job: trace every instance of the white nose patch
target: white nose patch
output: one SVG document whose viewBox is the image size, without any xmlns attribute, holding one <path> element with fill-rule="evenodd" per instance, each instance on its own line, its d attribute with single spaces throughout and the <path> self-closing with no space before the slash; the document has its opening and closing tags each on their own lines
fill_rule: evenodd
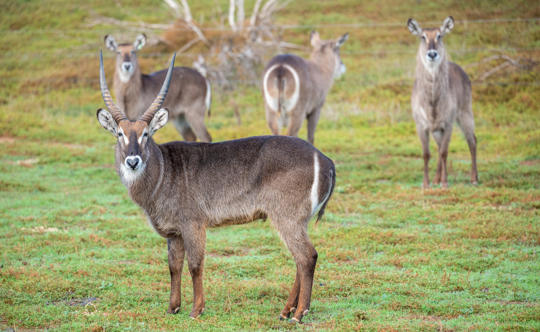
<svg viewBox="0 0 540 332">
<path fill-rule="evenodd" d="M 434 62 L 438 60 L 439 58 L 439 53 L 437 52 L 427 52 L 426 55 L 426 60 L 430 62 Z M 435 56 L 432 55 L 434 54 Z"/>
<path fill-rule="evenodd" d="M 132 170 L 135 171 L 142 166 L 142 159 L 138 155 L 136 156 L 129 156 L 125 158 L 125 166 L 126 166 L 128 170 Z"/>
<path fill-rule="evenodd" d="M 127 72 L 131 72 L 132 68 L 132 66 L 131 62 L 123 62 L 122 67 L 123 70 Z"/>
<path fill-rule="evenodd" d="M 126 157 L 124 163 L 120 163 L 120 176 L 123 183 L 128 187 L 132 184 L 143 174 L 145 167 L 142 160 L 140 156 L 130 156 Z"/>
<path fill-rule="evenodd" d="M 346 66 L 342 63 L 340 63 L 340 64 L 334 75 L 335 80 L 336 79 L 339 78 L 343 75 L 345 74 L 346 70 Z"/>
<path fill-rule="evenodd" d="M 130 62 L 123 62 L 121 66 L 121 70 L 119 72 L 119 76 L 122 82 L 124 83 L 128 82 L 134 70 L 134 67 L 132 63 Z"/>
<path fill-rule="evenodd" d="M 341 64 L 340 67 L 340 76 L 344 74 L 345 74 L 346 70 L 346 66 L 343 64 Z"/>
</svg>

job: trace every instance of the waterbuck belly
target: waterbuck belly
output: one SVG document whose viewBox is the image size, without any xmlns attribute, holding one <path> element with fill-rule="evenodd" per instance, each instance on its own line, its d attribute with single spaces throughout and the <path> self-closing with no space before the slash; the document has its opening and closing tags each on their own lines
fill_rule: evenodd
<svg viewBox="0 0 540 332">
<path fill-rule="evenodd" d="M 162 215 L 158 218 L 158 214 L 152 213 L 151 215 L 148 211 L 144 210 L 147 216 L 148 222 L 156 232 L 161 236 L 165 238 L 169 238 L 181 235 L 180 225 L 180 221 L 179 216 L 173 217 L 175 216 L 169 216 L 165 217 Z"/>
</svg>

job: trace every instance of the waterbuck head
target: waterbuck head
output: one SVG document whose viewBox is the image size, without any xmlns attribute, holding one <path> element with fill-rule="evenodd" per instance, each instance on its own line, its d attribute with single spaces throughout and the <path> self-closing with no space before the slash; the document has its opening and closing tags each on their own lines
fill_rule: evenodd
<svg viewBox="0 0 540 332">
<path fill-rule="evenodd" d="M 128 119 L 124 113 L 113 101 L 106 82 L 103 64 L 102 52 L 100 52 L 100 86 L 103 99 L 108 110 L 102 109 L 97 109 L 97 117 L 100 124 L 117 138 L 117 161 L 123 180 L 131 182 L 139 176 L 145 168 L 150 154 L 149 147 L 153 134 L 159 129 L 165 125 L 168 119 L 168 110 L 161 108 L 167 94 L 176 55 L 173 56 L 164 82 L 158 95 L 147 110 L 135 121 Z"/>
<path fill-rule="evenodd" d="M 146 38 L 145 34 L 139 34 L 132 44 L 127 43 L 117 44 L 113 37 L 110 35 L 105 35 L 104 40 L 105 44 L 108 49 L 117 54 L 116 59 L 116 71 L 119 75 L 120 80 L 124 83 L 128 82 L 138 67 L 136 52 L 144 46 L 146 42 Z"/>
<path fill-rule="evenodd" d="M 333 75 L 334 79 L 338 78 L 344 74 L 346 70 L 345 66 L 341 60 L 340 55 L 340 48 L 348 38 L 348 33 L 345 34 L 337 39 L 333 40 L 321 40 L 318 32 L 312 30 L 310 40 L 312 48 L 311 59 L 317 62 L 324 62 L 329 63 L 331 67 L 333 64 Z"/>
<path fill-rule="evenodd" d="M 421 57 L 423 64 L 428 68 L 435 68 L 441 63 L 446 53 L 442 39 L 445 34 L 451 31 L 454 26 L 454 20 L 452 16 L 448 16 L 444 21 L 440 28 L 430 28 L 422 29 L 416 20 L 409 18 L 407 24 L 408 28 L 412 34 L 418 36 L 421 40 L 419 47 L 419 54 Z"/>
</svg>

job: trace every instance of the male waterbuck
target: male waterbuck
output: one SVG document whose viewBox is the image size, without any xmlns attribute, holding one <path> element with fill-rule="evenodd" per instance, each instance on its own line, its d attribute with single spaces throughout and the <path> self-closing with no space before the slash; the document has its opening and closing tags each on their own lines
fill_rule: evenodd
<svg viewBox="0 0 540 332">
<path fill-rule="evenodd" d="M 195 319 L 203 312 L 205 304 L 202 285 L 203 265 L 207 227 L 246 223 L 258 219 L 269 219 L 292 254 L 297 266 L 296 278 L 288 299 L 280 317 L 287 318 L 294 311 L 293 321 L 300 321 L 309 309 L 317 252 L 310 241 L 307 232 L 308 221 L 316 214 L 318 219 L 322 216 L 332 193 L 335 182 L 335 170 L 333 162 L 310 144 L 298 138 L 279 136 L 254 137 L 216 143 L 172 142 L 158 145 L 151 136 L 167 123 L 168 111 L 162 108 L 172 76 L 173 58 L 159 94 L 148 109 L 137 120 L 129 120 L 120 108 L 113 103 L 105 80 L 102 59 L 100 54 L 100 82 L 102 95 L 108 110 L 98 109 L 97 116 L 99 123 L 117 138 L 115 158 L 116 169 L 132 200 L 142 207 L 156 232 L 167 239 L 171 287 L 169 313 L 178 313 L 181 302 L 181 277 L 185 253 L 193 283 L 194 301 L 190 316 Z"/>
<path fill-rule="evenodd" d="M 318 32 L 312 32 L 310 37 L 312 49 L 309 61 L 292 54 L 279 55 L 273 58 L 266 67 L 263 77 L 263 93 L 265 101 L 266 117 L 267 123 L 274 135 L 278 135 L 283 128 L 287 127 L 287 136 L 297 136 L 305 117 L 307 119 L 308 141 L 314 144 L 314 134 L 321 110 L 334 79 L 345 73 L 345 66 L 342 62 L 339 53 L 341 45 L 348 39 L 348 33 L 335 40 L 321 40 Z"/>
<path fill-rule="evenodd" d="M 146 38 L 144 34 L 139 34 L 133 44 L 126 43 L 118 44 L 110 34 L 104 37 L 107 48 L 117 54 L 114 81 L 114 91 L 118 107 L 125 112 L 126 116 L 131 120 L 135 120 L 148 108 L 159 91 L 166 74 L 166 70 L 159 71 L 148 75 L 142 74 L 137 59 L 137 52 L 146 44 Z M 177 129 L 186 141 L 194 141 L 198 139 L 205 142 L 211 142 L 211 137 L 204 123 L 205 112 L 210 113 L 211 91 L 210 82 L 196 70 L 188 67 L 175 67 L 172 74 L 173 78 L 164 106 L 169 110 L 171 119 Z"/>
<path fill-rule="evenodd" d="M 414 19 L 410 18 L 407 23 L 409 31 L 420 38 L 420 43 L 416 60 L 416 76 L 411 101 L 413 117 L 416 124 L 417 133 L 422 144 L 424 164 L 424 174 L 423 187 L 428 189 L 429 185 L 428 163 L 430 158 L 429 145 L 429 137 L 430 131 L 438 145 L 439 155 L 437 170 L 434 183 L 441 184 L 443 188 L 448 188 L 447 173 L 447 157 L 454 121 L 458 123 L 467 141 L 472 159 L 471 182 L 476 185 L 478 181 L 476 158 L 477 141 L 474 132 L 474 119 L 472 111 L 471 83 L 467 75 L 459 65 L 449 61 L 442 39 L 445 34 L 451 31 L 454 25 L 454 20 L 450 15 L 444 21 L 440 28 L 422 29 Z"/>
</svg>

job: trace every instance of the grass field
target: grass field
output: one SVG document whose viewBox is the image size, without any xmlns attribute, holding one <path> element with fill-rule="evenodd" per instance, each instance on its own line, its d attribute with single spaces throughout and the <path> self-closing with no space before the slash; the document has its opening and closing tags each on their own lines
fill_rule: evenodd
<svg viewBox="0 0 540 332">
<path fill-rule="evenodd" d="M 113 167 L 113 139 L 96 121 L 95 110 L 104 106 L 98 88 L 98 54 L 105 33 L 116 33 L 133 38 L 137 32 L 110 25 L 90 25 L 99 15 L 132 22 L 167 23 L 174 19 L 160 1 L 19 1 L 0 2 L 0 329 L 29 330 L 270 330 L 540 330 L 540 66 L 531 65 L 524 70 L 511 66 L 478 83 L 478 77 L 501 62 L 481 62 L 491 55 L 504 54 L 523 62 L 540 60 L 540 21 L 522 20 L 540 17 L 538 1 L 352 1 L 293 1 L 277 16 L 277 23 L 304 26 L 282 31 L 284 40 L 305 45 L 314 24 L 332 25 L 319 29 L 324 39 L 350 31 L 350 39 L 342 48 L 342 59 L 349 70 L 330 92 L 316 135 L 316 146 L 335 161 L 337 169 L 336 189 L 322 222 L 310 224 L 310 236 L 319 253 L 311 310 L 301 326 L 277 320 L 294 278 L 294 262 L 276 234 L 266 222 L 208 230 L 204 282 L 207 310 L 197 321 L 188 318 L 192 299 L 191 278 L 184 268 L 181 313 L 167 316 L 169 289 L 166 242 L 151 229 L 142 212 L 130 200 Z M 422 161 L 409 106 L 417 42 L 404 25 L 411 15 L 421 22 L 441 22 L 448 14 L 456 19 L 456 27 L 445 39 L 452 59 L 462 65 L 473 80 L 473 110 L 476 117 L 480 186 L 469 185 L 470 156 L 463 136 L 455 129 L 449 155 L 449 189 L 421 190 Z M 214 96 L 208 127 L 215 141 L 268 133 L 259 89 L 250 86 Z M 191 1 L 193 17 L 209 26 L 227 6 L 228 0 Z M 146 58 L 144 49 L 139 60 L 146 73 L 164 67 L 172 52 Z M 158 142 L 177 140 L 179 136 L 170 124 L 155 135 Z M 107 76 L 112 83 L 113 56 L 105 52 Z M 178 56 L 177 65 L 192 65 L 193 55 Z M 243 122 L 238 125 L 232 105 L 237 105 Z M 338 26 L 350 22 L 359 26 Z"/>
</svg>

